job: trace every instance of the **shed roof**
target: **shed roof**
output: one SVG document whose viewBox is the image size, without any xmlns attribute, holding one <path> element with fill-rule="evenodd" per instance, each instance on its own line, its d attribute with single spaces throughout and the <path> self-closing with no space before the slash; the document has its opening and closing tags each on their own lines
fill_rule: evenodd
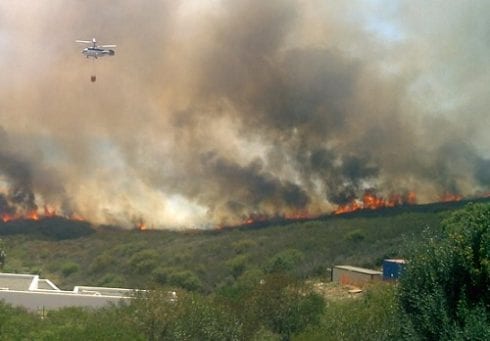
<svg viewBox="0 0 490 341">
<path fill-rule="evenodd" d="M 382 273 L 381 271 L 377 271 L 375 270 L 358 267 L 347 265 L 336 265 L 338 266 L 334 266 L 334 268 L 361 273 L 365 274 L 374 275 L 381 275 Z"/>
<path fill-rule="evenodd" d="M 401 264 L 405 264 L 406 262 L 406 260 L 404 259 L 386 259 L 383 261 L 388 262 Z"/>
</svg>

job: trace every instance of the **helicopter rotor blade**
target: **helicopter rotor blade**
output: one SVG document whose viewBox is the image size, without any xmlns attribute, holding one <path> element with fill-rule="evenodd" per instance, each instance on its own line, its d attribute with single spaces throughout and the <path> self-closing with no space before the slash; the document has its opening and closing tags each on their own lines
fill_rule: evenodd
<svg viewBox="0 0 490 341">
<path fill-rule="evenodd" d="M 117 47 L 117 45 L 100 45 L 99 47 L 109 48 L 110 47 Z"/>
<path fill-rule="evenodd" d="M 74 42 L 81 43 L 92 43 L 92 41 L 82 40 L 77 40 Z"/>
</svg>

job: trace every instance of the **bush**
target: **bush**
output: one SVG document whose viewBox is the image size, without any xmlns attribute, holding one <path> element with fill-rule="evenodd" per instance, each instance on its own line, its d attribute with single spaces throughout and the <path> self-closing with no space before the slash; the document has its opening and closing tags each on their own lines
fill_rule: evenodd
<svg viewBox="0 0 490 341">
<path fill-rule="evenodd" d="M 365 239 L 365 235 L 364 234 L 361 230 L 357 229 L 347 233 L 347 234 L 345 238 L 346 240 L 354 242 L 359 242 Z"/>
<path fill-rule="evenodd" d="M 298 263 L 299 264 L 304 258 L 304 254 L 300 251 L 296 249 L 287 249 L 287 250 L 280 252 L 269 259 L 268 263 L 266 264 L 266 268 L 267 272 L 273 273 L 284 272 L 292 271 Z"/>
<path fill-rule="evenodd" d="M 168 283 L 174 285 L 178 286 L 187 290 L 194 291 L 202 289 L 202 282 L 192 271 L 184 270 L 185 271 L 170 272 L 168 279 Z"/>
<path fill-rule="evenodd" d="M 400 324 L 405 322 L 399 318 L 394 285 L 393 286 L 380 283 L 374 286 L 368 287 L 363 296 L 356 298 L 336 300 L 332 299 L 328 304 L 326 311 L 319 326 L 306 331 L 302 334 L 298 336 L 297 340 L 370 340 L 376 341 L 387 340 L 396 340 L 400 339 Z"/>
<path fill-rule="evenodd" d="M 152 271 L 152 276 L 154 280 L 154 281 L 161 285 L 163 285 L 167 283 L 170 271 L 169 270 L 169 269 L 162 267 L 158 267 Z"/>
<path fill-rule="evenodd" d="M 138 299 L 134 300 L 129 311 L 131 314 L 130 323 L 134 325 L 135 329 L 143 332 L 147 340 L 240 340 L 245 339 L 242 334 L 242 325 L 235 315 L 224 306 L 210 297 L 202 296 L 196 293 L 177 292 L 177 300 L 170 300 L 168 291 L 158 290 L 145 293 Z"/>
<path fill-rule="evenodd" d="M 226 266 L 230 269 L 231 273 L 235 279 L 237 278 L 245 271 L 248 257 L 244 255 L 239 255 L 235 257 L 226 262 Z"/>
<path fill-rule="evenodd" d="M 289 340 L 292 335 L 302 332 L 309 326 L 317 326 L 325 308 L 325 303 L 322 297 L 300 283 L 292 279 L 288 276 L 280 274 L 267 276 L 256 288 L 252 293 L 246 304 L 251 307 L 253 319 L 256 319 L 268 329 L 279 335 L 284 340 Z"/>
<path fill-rule="evenodd" d="M 236 316 L 228 312 L 224 306 L 217 304 L 209 297 L 203 297 L 196 294 L 183 296 L 180 303 L 182 312 L 167 337 L 170 339 L 181 340 L 237 340 L 244 339 L 242 335 L 242 325 Z"/>
<path fill-rule="evenodd" d="M 243 253 L 249 249 L 257 246 L 257 244 L 254 240 L 250 239 L 243 239 L 238 241 L 237 241 L 232 244 L 233 250 L 234 248 L 235 253 L 239 254 Z"/>
<path fill-rule="evenodd" d="M 135 273 L 142 274 L 149 273 L 155 268 L 159 261 L 159 257 L 158 253 L 154 250 L 144 250 L 136 253 L 129 259 L 129 263 L 132 269 Z"/>
<path fill-rule="evenodd" d="M 103 272 L 108 270 L 110 266 L 116 263 L 116 261 L 115 257 L 111 254 L 106 252 L 96 257 L 90 266 L 90 271 L 93 272 L 100 273 L 98 272 Z"/>
<path fill-rule="evenodd" d="M 0 300 L 0 340 L 23 340 L 34 339 L 37 331 L 42 327 L 40 324 L 41 320 L 36 316 L 27 312 L 23 309 L 13 307 Z"/>
<path fill-rule="evenodd" d="M 112 273 L 107 273 L 96 283 L 101 286 L 112 287 L 124 287 L 125 285 L 125 281 L 123 277 L 119 275 Z"/>
<path fill-rule="evenodd" d="M 79 271 L 79 265 L 76 263 L 70 261 L 66 261 L 68 262 L 63 263 L 61 267 L 61 271 L 64 277 L 66 277 L 74 273 Z"/>
</svg>

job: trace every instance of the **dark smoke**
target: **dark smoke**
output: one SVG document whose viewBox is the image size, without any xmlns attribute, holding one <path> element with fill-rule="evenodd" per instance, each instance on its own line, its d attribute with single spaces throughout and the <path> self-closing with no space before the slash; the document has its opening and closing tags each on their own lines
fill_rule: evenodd
<svg viewBox="0 0 490 341">
<path fill-rule="evenodd" d="M 52 205 L 65 214 L 78 213 L 94 222 L 130 225 L 145 221 L 149 227 L 211 226 L 240 223 L 247 217 L 277 216 L 299 213 L 319 214 L 360 197 L 367 190 L 384 197 L 415 191 L 420 201 L 437 201 L 444 192 L 468 196 L 489 191 L 489 184 L 488 85 L 488 1 L 473 1 L 469 4 L 414 1 L 400 1 L 390 4 L 361 1 L 337 2 L 289 0 L 159 1 L 124 0 L 111 5 L 94 0 L 79 2 L 54 1 L 33 6 L 0 5 L 0 45 L 10 52 L 0 57 L 0 62 L 11 69 L 0 80 L 0 119 L 6 132 L 0 134 L 0 209 L 5 212 Z M 83 59 L 75 39 L 90 39 L 94 36 L 102 43 L 117 44 L 115 56 L 94 61 Z M 92 73 L 97 73 L 97 83 L 89 82 Z"/>
<path fill-rule="evenodd" d="M 32 179 L 30 167 L 28 163 L 19 159 L 14 155 L 9 152 L 9 150 L 13 149 L 9 144 L 6 132 L 0 126 L 0 176 L 5 177 L 9 186 L 7 194 L 0 193 L 0 214 L 5 213 L 10 214 L 14 213 L 18 209 L 24 212 L 29 212 L 37 209 L 37 207 L 34 194 L 32 190 Z"/>
</svg>

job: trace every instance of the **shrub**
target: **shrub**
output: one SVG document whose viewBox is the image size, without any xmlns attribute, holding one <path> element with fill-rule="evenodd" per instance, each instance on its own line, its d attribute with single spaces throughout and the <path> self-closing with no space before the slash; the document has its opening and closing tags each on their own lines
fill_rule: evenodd
<svg viewBox="0 0 490 341">
<path fill-rule="evenodd" d="M 245 271 L 246 267 L 247 259 L 248 257 L 244 255 L 239 255 L 235 257 L 226 262 L 226 266 L 229 268 L 234 278 L 237 278 Z"/>
<path fill-rule="evenodd" d="M 191 271 L 186 270 L 182 271 L 170 272 L 168 279 L 169 284 L 175 285 L 180 287 L 191 291 L 200 290 L 202 287 L 202 281 Z"/>
<path fill-rule="evenodd" d="M 400 339 L 400 325 L 405 322 L 399 318 L 395 292 L 395 287 L 381 283 L 377 285 L 369 287 L 362 297 L 338 300 L 333 299 L 330 301 L 320 323 L 317 327 L 307 330 L 295 339 L 299 340 L 370 340 L 374 341 L 385 340 L 396 340 Z"/>
<path fill-rule="evenodd" d="M 109 274 L 106 274 L 98 281 L 98 285 L 102 286 L 111 287 L 124 287 L 125 285 L 125 281 L 123 277 L 119 275 L 112 273 L 107 273 Z"/>
<path fill-rule="evenodd" d="M 105 271 L 112 265 L 116 263 L 116 260 L 112 254 L 106 253 L 104 253 L 96 257 L 90 266 L 90 271 L 93 272 L 101 272 Z"/>
<path fill-rule="evenodd" d="M 154 250 L 144 250 L 136 253 L 129 259 L 129 263 L 133 271 L 139 274 L 149 273 L 155 268 L 158 263 L 159 257 L 158 253 Z"/>
<path fill-rule="evenodd" d="M 244 239 L 237 241 L 232 244 L 233 250 L 234 248 L 235 253 L 239 254 L 243 253 L 247 250 L 251 248 L 256 247 L 257 243 L 254 240 L 250 239 Z"/>
<path fill-rule="evenodd" d="M 365 235 L 364 234 L 359 228 L 348 233 L 347 234 L 345 238 L 346 240 L 354 242 L 359 242 L 365 239 Z"/>
<path fill-rule="evenodd" d="M 176 271 L 170 268 L 160 267 L 162 266 L 155 268 L 152 273 L 153 280 L 161 285 L 163 285 L 167 283 L 169 278 L 170 273 L 174 271 Z"/>
<path fill-rule="evenodd" d="M 280 252 L 269 259 L 266 265 L 266 270 L 271 273 L 284 272 L 292 271 L 295 267 L 298 264 L 305 258 L 302 252 L 296 249 L 287 249 L 287 250 Z"/>
<path fill-rule="evenodd" d="M 309 326 L 317 326 L 325 308 L 325 303 L 322 297 L 298 282 L 285 275 L 279 274 L 267 276 L 251 294 L 246 305 L 252 306 L 252 315 L 256 319 L 268 329 L 281 336 L 282 340 L 289 340 L 292 335 L 302 332 Z"/>
<path fill-rule="evenodd" d="M 68 262 L 63 263 L 61 267 L 61 271 L 64 277 L 66 277 L 74 273 L 79 271 L 79 266 L 78 264 L 71 261 L 66 261 Z"/>
</svg>

